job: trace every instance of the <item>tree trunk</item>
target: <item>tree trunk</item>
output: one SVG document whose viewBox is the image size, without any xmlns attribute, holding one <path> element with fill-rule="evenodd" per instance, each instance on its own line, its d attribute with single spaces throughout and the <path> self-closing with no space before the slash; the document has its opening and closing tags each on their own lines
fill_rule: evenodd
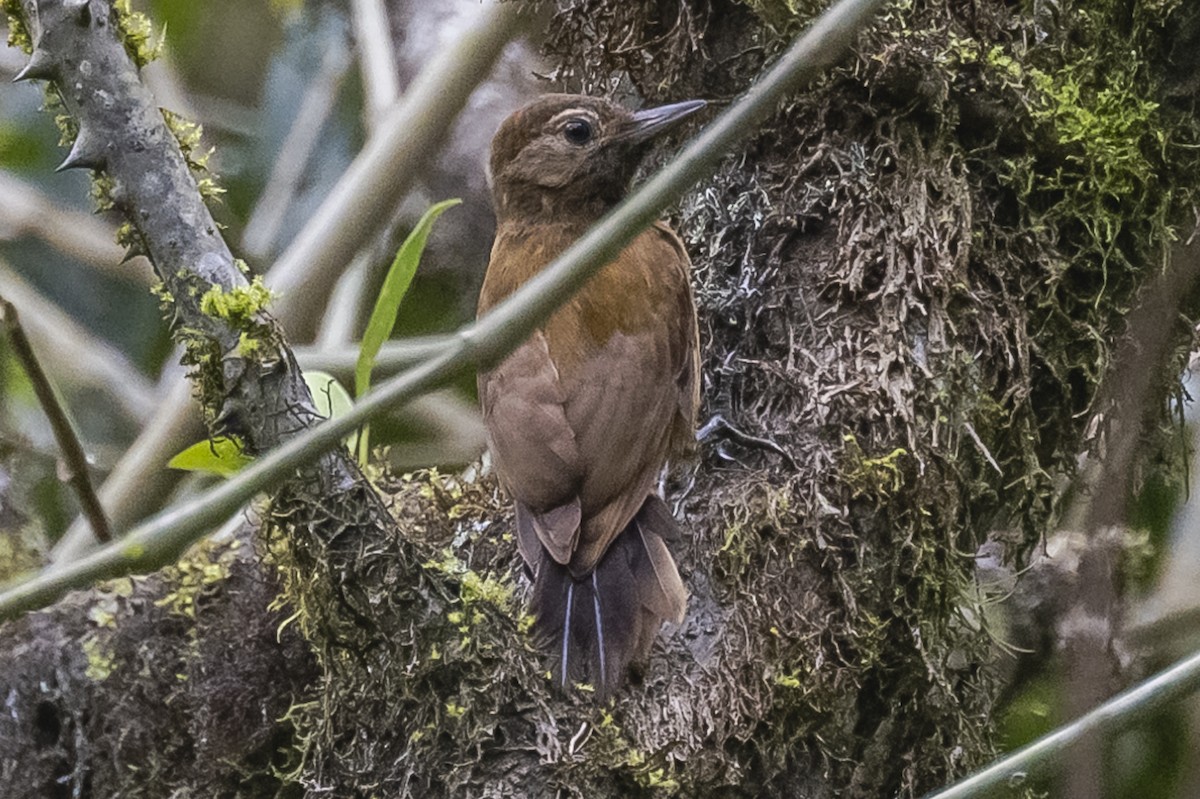
<svg viewBox="0 0 1200 799">
<path fill-rule="evenodd" d="M 704 441 L 701 461 L 677 474 L 669 495 L 691 535 L 674 547 L 691 597 L 685 624 L 665 632 L 643 674 L 609 705 L 557 695 L 522 630 L 522 591 L 508 508 L 491 481 L 423 474 L 397 484 L 392 507 L 400 532 L 359 523 L 343 542 L 311 486 L 285 489 L 273 502 L 258 550 L 203 548 L 152 579 L 112 583 L 0 628 L 0 792 L 6 795 L 237 796 L 913 796 L 934 788 L 993 754 L 992 708 L 998 691 L 973 586 L 973 553 L 991 530 L 1017 530 L 1015 553 L 1053 526 L 1065 479 L 1104 429 L 1095 393 L 1127 311 L 1159 268 L 1172 237 L 1189 233 L 1199 170 L 1192 62 L 1200 15 L 1182 2 L 1065 2 L 1022 9 L 998 3 L 917 1 L 890 5 L 850 58 L 805 95 L 793 98 L 749 144 L 681 205 L 678 222 L 692 255 L 703 329 L 705 413 L 723 418 Z M 646 101 L 735 98 L 821 4 L 767 0 L 561 0 L 547 48 L 580 87 L 598 93 L 624 73 Z M 268 613 L 277 568 L 289 609 Z M 1178 358 L 1161 378 L 1158 397 L 1172 391 Z M 1178 347 L 1192 341 L 1181 322 Z"/>
</svg>

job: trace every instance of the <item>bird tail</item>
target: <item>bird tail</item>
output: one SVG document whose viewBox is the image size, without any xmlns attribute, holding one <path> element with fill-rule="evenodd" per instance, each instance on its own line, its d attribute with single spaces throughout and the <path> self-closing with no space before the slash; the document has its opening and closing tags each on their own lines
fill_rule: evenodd
<svg viewBox="0 0 1200 799">
<path fill-rule="evenodd" d="M 647 656 L 663 620 L 683 622 L 687 594 L 665 541 L 677 539 L 680 530 L 661 498 L 651 495 L 588 576 L 579 579 L 542 549 L 534 577 L 532 611 L 536 621 L 534 631 L 539 641 L 553 652 L 555 681 L 564 687 L 577 683 L 590 683 L 602 697 L 610 695 L 622 684 L 630 664 Z"/>
</svg>

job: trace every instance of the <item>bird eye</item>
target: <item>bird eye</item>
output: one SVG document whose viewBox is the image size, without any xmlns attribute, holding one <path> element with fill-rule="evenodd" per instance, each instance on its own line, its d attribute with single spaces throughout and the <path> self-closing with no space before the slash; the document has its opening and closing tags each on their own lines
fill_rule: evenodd
<svg viewBox="0 0 1200 799">
<path fill-rule="evenodd" d="M 567 141 L 575 145 L 583 145 L 589 142 L 593 136 L 593 129 L 591 124 L 587 120 L 575 118 L 567 121 L 563 128 L 563 134 Z"/>
</svg>

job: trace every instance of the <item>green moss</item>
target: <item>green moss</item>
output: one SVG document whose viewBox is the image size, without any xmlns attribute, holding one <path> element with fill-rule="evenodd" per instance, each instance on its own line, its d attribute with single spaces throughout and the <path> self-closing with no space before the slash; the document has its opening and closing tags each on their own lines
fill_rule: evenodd
<svg viewBox="0 0 1200 799">
<path fill-rule="evenodd" d="M 127 250 L 132 248 L 136 248 L 140 251 L 144 249 L 144 243 L 140 234 L 132 223 L 126 220 L 118 226 L 116 234 L 116 240 L 119 245 Z"/>
<path fill-rule="evenodd" d="M 252 358 L 258 355 L 262 349 L 262 342 L 258 339 L 253 337 L 247 333 L 244 332 L 240 334 L 237 349 L 236 351 L 239 357 L 248 358 Z"/>
<path fill-rule="evenodd" d="M 852 488 L 855 496 L 864 496 L 884 500 L 902 490 L 904 482 L 904 475 L 901 467 L 904 459 L 910 454 L 903 448 L 895 448 L 887 454 L 877 457 L 867 457 L 861 448 L 855 436 L 848 434 L 843 439 L 845 449 L 841 463 L 842 474 L 846 484 Z"/>
<path fill-rule="evenodd" d="M 116 14 L 118 29 L 127 52 L 139 69 L 144 67 L 160 56 L 165 40 L 165 35 L 155 40 L 152 23 L 144 13 L 133 11 L 131 0 L 117 0 L 112 4 Z"/>
<path fill-rule="evenodd" d="M 60 147 L 68 147 L 74 142 L 79 130 L 77 122 L 73 116 L 67 112 L 55 84 L 49 82 L 45 89 L 43 110 L 52 114 L 56 126 L 60 134 L 58 143 Z"/>
<path fill-rule="evenodd" d="M 203 148 L 202 143 L 203 129 L 201 125 L 165 109 L 161 109 L 164 122 L 175 138 L 182 154 L 197 183 L 198 190 L 203 197 L 211 199 L 217 198 L 225 192 L 210 171 L 208 164 L 214 148 Z"/>
<path fill-rule="evenodd" d="M 112 209 L 116 206 L 112 199 L 112 192 L 115 185 L 114 181 L 107 173 L 93 171 L 90 189 L 90 193 L 97 212 L 103 213 Z M 123 233 L 122 229 L 118 228 L 117 237 L 118 243 L 122 243 Z M 128 239 L 128 234 L 124 234 L 124 238 Z"/>
<path fill-rule="evenodd" d="M 81 644 L 82 650 L 87 660 L 86 676 L 95 681 L 102 681 L 108 678 L 118 667 L 112 651 L 101 639 L 101 635 L 95 634 L 84 638 Z"/>
<path fill-rule="evenodd" d="M 197 600 L 207 592 L 213 590 L 228 576 L 230 566 L 237 558 L 237 542 L 227 545 L 218 545 L 204 542 L 174 565 L 166 568 L 167 583 L 173 588 L 156 601 L 155 606 L 166 608 L 172 613 L 191 619 L 195 618 Z"/>
<path fill-rule="evenodd" d="M 212 413 L 211 409 L 219 407 L 224 395 L 225 387 L 222 372 L 220 367 L 224 354 L 218 341 L 204 331 L 182 326 L 175 330 L 175 339 L 184 347 L 180 363 L 188 369 L 188 377 L 192 381 L 197 396 L 206 413 Z"/>
<path fill-rule="evenodd" d="M 468 649 L 493 646 L 491 636 L 477 634 L 479 626 L 489 624 L 492 614 L 484 606 L 509 616 L 518 616 L 518 610 L 513 583 L 505 576 L 494 574 L 480 574 L 472 569 L 448 547 L 443 551 L 440 559 L 427 561 L 424 567 L 435 573 L 449 577 L 456 581 L 458 586 L 458 597 L 446 614 L 446 620 L 461 633 L 456 642 L 459 655 Z M 519 622 L 518 629 L 526 632 L 532 627 L 532 618 Z M 438 650 L 435 657 L 440 658 L 443 654 Z"/>
<path fill-rule="evenodd" d="M 235 287 L 229 290 L 214 284 L 200 297 L 200 308 L 203 313 L 217 319 L 224 320 L 234 327 L 240 329 L 258 321 L 259 315 L 265 312 L 271 300 L 271 291 L 263 284 L 261 276 L 256 276 L 249 285 Z"/>
<path fill-rule="evenodd" d="M 1133 65 L 1105 70 L 1103 78 L 1096 82 L 1092 65 L 1069 64 L 1053 73 L 1032 71 L 1029 78 L 1034 89 L 1030 111 L 1034 121 L 1048 128 L 1056 143 L 1064 148 L 1064 156 L 1053 171 L 1026 176 L 1019 167 L 1010 178 L 1017 186 L 1030 187 L 1026 199 L 1038 224 L 1059 226 L 1078 219 L 1086 231 L 1081 253 L 1090 255 L 1105 269 L 1111 257 L 1128 258 L 1117 246 L 1127 219 L 1150 221 L 1158 238 L 1166 235 L 1164 213 L 1169 207 L 1148 192 L 1159 180 L 1160 154 L 1164 146 L 1163 121 L 1157 117 L 1158 104 L 1144 96 L 1145 86 L 1138 86 Z M 1104 287 L 1101 283 L 1094 301 L 1099 303 Z M 1026 163 L 1025 167 L 1037 171 L 1037 163 Z"/>
<path fill-rule="evenodd" d="M 18 47 L 26 53 L 31 53 L 33 49 L 33 42 L 25 23 L 20 0 L 0 0 L 0 8 L 7 18 L 8 34 L 7 42 L 9 46 Z"/>
</svg>

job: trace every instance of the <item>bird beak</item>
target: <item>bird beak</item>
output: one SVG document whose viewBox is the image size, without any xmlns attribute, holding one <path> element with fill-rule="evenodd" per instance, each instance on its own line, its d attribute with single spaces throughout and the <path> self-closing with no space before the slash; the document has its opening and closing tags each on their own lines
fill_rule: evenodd
<svg viewBox="0 0 1200 799">
<path fill-rule="evenodd" d="M 683 119 L 706 106 L 705 100 L 690 100 L 683 102 L 646 109 L 634 113 L 631 120 L 617 136 L 618 140 L 631 144 L 638 144 L 649 140 L 677 123 Z"/>
</svg>

